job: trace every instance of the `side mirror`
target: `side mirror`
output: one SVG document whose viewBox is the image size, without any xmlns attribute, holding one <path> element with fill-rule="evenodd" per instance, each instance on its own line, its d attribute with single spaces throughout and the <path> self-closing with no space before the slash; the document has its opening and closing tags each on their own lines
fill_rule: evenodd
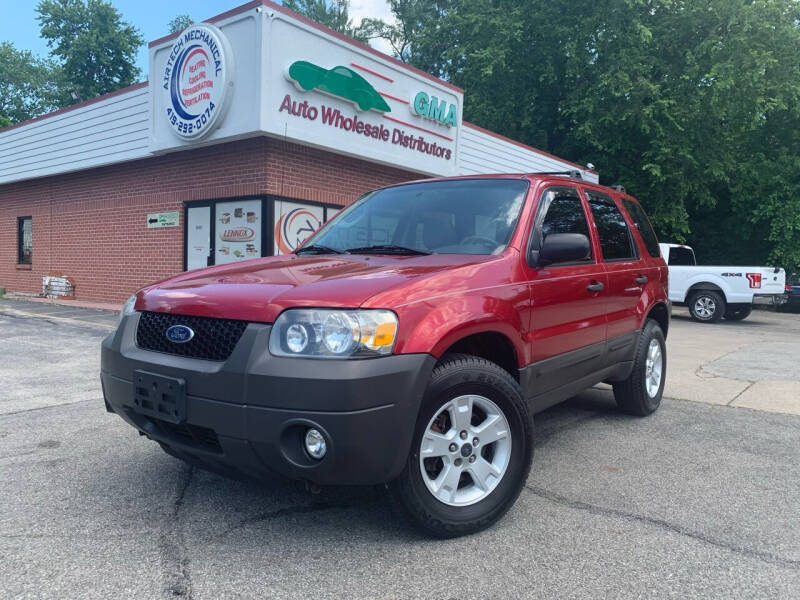
<svg viewBox="0 0 800 600">
<path fill-rule="evenodd" d="M 590 243 L 588 238 L 585 234 L 569 233 L 554 233 L 546 237 L 539 252 L 538 261 L 538 266 L 542 267 L 550 264 L 582 261 L 589 257 L 590 253 Z"/>
</svg>

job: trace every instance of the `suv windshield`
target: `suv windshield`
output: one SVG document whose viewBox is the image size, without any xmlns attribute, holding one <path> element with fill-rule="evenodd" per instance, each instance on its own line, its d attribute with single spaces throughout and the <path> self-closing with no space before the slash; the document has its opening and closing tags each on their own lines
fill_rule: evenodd
<svg viewBox="0 0 800 600">
<path fill-rule="evenodd" d="M 517 179 L 465 179 L 419 183 L 387 188 L 368 194 L 338 215 L 299 251 L 372 253 L 379 254 L 497 254 L 506 247 L 516 226 L 528 187 L 528 181 Z"/>
</svg>

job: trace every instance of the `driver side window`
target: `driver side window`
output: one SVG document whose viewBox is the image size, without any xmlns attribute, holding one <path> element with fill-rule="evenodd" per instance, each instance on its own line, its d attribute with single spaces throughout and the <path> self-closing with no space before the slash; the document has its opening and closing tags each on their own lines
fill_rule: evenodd
<svg viewBox="0 0 800 600">
<path fill-rule="evenodd" d="M 540 243 L 543 243 L 547 236 L 554 233 L 572 233 L 583 234 L 590 240 L 588 223 L 581 199 L 577 196 L 577 192 L 566 190 L 551 190 L 546 193 L 544 201 L 547 206 L 545 215 L 542 221 Z M 584 262 L 593 262 L 591 252 Z"/>
</svg>

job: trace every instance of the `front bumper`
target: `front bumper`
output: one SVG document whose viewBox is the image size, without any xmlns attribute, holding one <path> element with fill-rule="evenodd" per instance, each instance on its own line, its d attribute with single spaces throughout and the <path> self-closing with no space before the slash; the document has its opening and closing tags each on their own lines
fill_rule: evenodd
<svg viewBox="0 0 800 600">
<path fill-rule="evenodd" d="M 753 304 L 770 305 L 781 305 L 786 303 L 788 299 L 788 294 L 755 294 L 753 297 Z"/>
<path fill-rule="evenodd" d="M 118 330 L 103 341 L 101 355 L 101 380 L 107 407 L 148 437 L 160 443 L 167 452 L 216 470 L 234 471 L 260 479 L 277 474 L 294 479 L 305 479 L 320 484 L 374 484 L 390 481 L 401 472 L 409 452 L 419 407 L 436 360 L 429 354 L 410 354 L 358 360 L 322 360 L 274 357 L 268 353 L 269 325 L 250 322 L 230 357 L 222 363 L 143 350 L 134 344 L 139 313 L 125 318 Z M 185 417 L 177 424 L 144 415 L 135 407 L 133 376 L 137 369 L 186 381 Z M 309 458 L 303 447 L 303 438 L 308 427 L 315 427 L 325 435 L 329 452 L 319 461 Z"/>
</svg>

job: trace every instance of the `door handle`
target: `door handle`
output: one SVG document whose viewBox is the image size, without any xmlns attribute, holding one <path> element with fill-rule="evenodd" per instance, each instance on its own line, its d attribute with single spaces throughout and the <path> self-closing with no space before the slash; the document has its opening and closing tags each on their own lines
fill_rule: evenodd
<svg viewBox="0 0 800 600">
<path fill-rule="evenodd" d="M 587 291 L 592 292 L 599 292 L 603 290 L 605 285 L 601 282 L 596 282 L 587 286 Z"/>
<path fill-rule="evenodd" d="M 639 276 L 635 279 L 635 280 L 637 284 L 645 285 L 648 281 L 648 277 L 643 275 Z"/>
</svg>

